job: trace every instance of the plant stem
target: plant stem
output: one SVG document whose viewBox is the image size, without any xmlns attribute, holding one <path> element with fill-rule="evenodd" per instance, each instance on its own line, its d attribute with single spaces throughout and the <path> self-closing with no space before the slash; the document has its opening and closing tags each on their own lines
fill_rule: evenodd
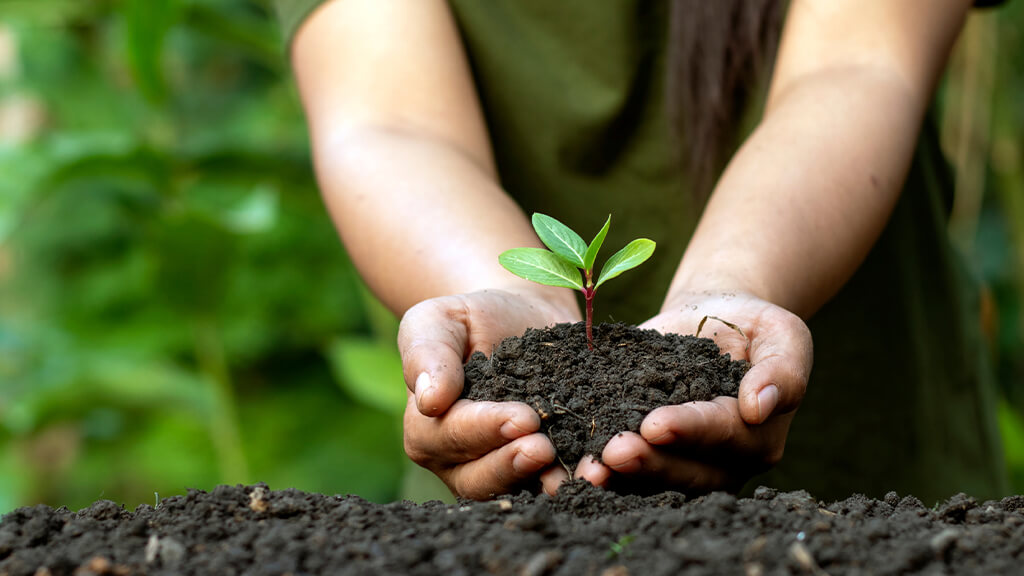
<svg viewBox="0 0 1024 576">
<path fill-rule="evenodd" d="M 585 320 L 588 349 L 592 351 L 594 349 L 592 333 L 593 305 L 593 300 L 596 290 L 593 285 L 591 269 L 585 271 L 586 285 L 583 292 L 585 300 L 585 305 L 586 315 Z"/>
</svg>

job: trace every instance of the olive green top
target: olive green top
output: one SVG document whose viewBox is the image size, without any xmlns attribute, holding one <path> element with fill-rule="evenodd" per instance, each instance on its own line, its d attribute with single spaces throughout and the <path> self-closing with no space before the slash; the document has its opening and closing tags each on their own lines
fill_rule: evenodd
<svg viewBox="0 0 1024 576">
<path fill-rule="evenodd" d="M 887 227 L 867 259 L 839 294 L 809 321 L 815 345 L 815 364 L 805 399 L 795 418 L 781 465 L 753 481 L 785 489 L 806 489 L 819 498 L 838 499 L 858 491 L 878 498 L 890 490 L 914 494 L 929 504 L 962 490 L 979 498 L 999 497 L 1008 490 L 995 417 L 991 374 L 979 328 L 978 288 L 948 240 L 945 227 L 952 199 L 952 181 L 930 122 L 925 124 L 903 193 Z M 636 236 L 648 236 L 659 244 L 651 261 L 603 288 L 595 312 L 598 319 L 638 323 L 657 312 L 699 214 L 674 155 L 664 101 L 668 3 L 639 0 L 605 0 L 597 4 L 584 0 L 451 0 L 489 127 L 503 186 L 528 213 L 537 211 L 552 215 L 588 237 L 612 214 L 614 223 L 605 245 L 614 250 Z M 321 0 L 277 0 L 288 35 Z"/>
</svg>

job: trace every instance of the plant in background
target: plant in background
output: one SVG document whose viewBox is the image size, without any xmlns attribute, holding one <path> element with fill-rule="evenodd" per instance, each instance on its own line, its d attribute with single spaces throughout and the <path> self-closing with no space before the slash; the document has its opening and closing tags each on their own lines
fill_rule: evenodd
<svg viewBox="0 0 1024 576">
<path fill-rule="evenodd" d="M 593 351 L 592 325 L 593 321 L 593 301 L 596 291 L 603 283 L 644 262 L 653 254 L 656 244 L 651 240 L 643 238 L 633 240 L 609 258 L 595 281 L 594 268 L 596 258 L 610 227 L 610 216 L 589 245 L 575 232 L 554 218 L 536 212 L 532 218 L 532 224 L 538 236 L 551 251 L 538 248 L 516 248 L 503 252 L 499 257 L 500 264 L 512 273 L 525 279 L 545 285 L 577 289 L 583 293 L 586 305 L 586 332 L 588 348 Z"/>
</svg>

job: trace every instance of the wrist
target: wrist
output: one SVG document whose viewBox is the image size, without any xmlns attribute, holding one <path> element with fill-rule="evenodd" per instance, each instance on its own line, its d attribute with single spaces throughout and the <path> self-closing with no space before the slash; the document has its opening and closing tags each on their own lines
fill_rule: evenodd
<svg viewBox="0 0 1024 576">
<path fill-rule="evenodd" d="M 696 266 L 688 267 L 683 263 L 673 280 L 666 296 L 662 311 L 675 308 L 696 298 L 715 297 L 742 294 L 774 303 L 773 296 L 766 283 L 741 270 L 722 270 L 709 263 L 706 267 Z"/>
</svg>

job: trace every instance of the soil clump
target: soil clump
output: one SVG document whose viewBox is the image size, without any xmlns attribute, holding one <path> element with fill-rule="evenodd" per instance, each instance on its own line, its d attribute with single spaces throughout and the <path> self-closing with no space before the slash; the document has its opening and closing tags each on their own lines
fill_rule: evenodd
<svg viewBox="0 0 1024 576">
<path fill-rule="evenodd" d="M 585 454 L 599 457 L 606 443 L 622 431 L 638 432 L 645 416 L 657 407 L 712 399 L 719 396 L 737 396 L 740 381 L 750 366 L 747 361 L 733 361 L 728 354 L 721 354 L 714 340 L 674 334 L 664 334 L 619 323 L 594 326 L 594 350 L 588 350 L 584 323 L 558 325 L 542 330 L 530 329 L 521 337 L 507 338 L 494 349 L 489 358 L 481 352 L 474 353 L 464 367 L 465 379 L 463 397 L 473 400 L 502 401 L 521 401 L 533 407 L 542 420 L 541 429 L 551 440 L 562 463 L 571 471 Z"/>
</svg>

